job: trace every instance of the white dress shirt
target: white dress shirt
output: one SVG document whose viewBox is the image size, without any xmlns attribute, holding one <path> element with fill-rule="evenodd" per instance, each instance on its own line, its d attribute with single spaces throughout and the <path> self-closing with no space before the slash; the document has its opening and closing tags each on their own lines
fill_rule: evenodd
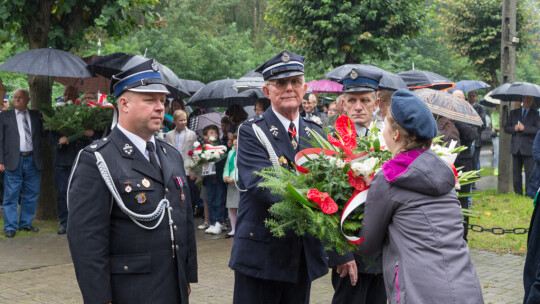
<svg viewBox="0 0 540 304">
<path fill-rule="evenodd" d="M 29 152 L 33 151 L 32 139 L 31 141 L 30 139 L 30 144 L 28 145 L 25 138 L 24 124 L 23 119 L 23 115 L 25 116 L 29 126 L 30 130 L 32 130 L 32 126 L 28 108 L 27 110 L 23 112 L 16 109 L 15 110 L 17 124 L 20 140 L 20 152 Z"/>
<path fill-rule="evenodd" d="M 289 126 L 291 121 L 282 115 L 277 112 L 272 108 L 272 110 L 274 113 L 278 118 L 284 127 L 287 132 L 288 132 Z M 296 117 L 293 121 L 297 131 L 295 137 L 295 139 L 298 143 L 299 137 L 299 119 L 300 115 L 298 113 Z"/>
<path fill-rule="evenodd" d="M 186 132 L 186 130 L 185 129 L 180 132 L 178 132 L 175 128 L 175 135 L 176 145 L 176 149 L 181 153 L 182 153 L 183 143 L 185 138 Z"/>
</svg>

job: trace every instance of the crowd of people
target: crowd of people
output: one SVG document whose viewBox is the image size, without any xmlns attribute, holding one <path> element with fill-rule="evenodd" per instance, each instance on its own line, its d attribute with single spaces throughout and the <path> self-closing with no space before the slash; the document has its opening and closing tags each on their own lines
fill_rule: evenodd
<svg viewBox="0 0 540 304">
<path fill-rule="evenodd" d="M 195 229 L 234 239 L 229 265 L 234 272 L 234 303 L 309 303 L 311 282 L 330 271 L 334 291 L 333 303 L 483 303 L 481 288 L 467 247 L 467 223 L 463 221 L 461 207 L 470 208 L 470 198 L 457 198 L 453 169 L 428 148 L 439 133 L 446 142 L 453 140 L 469 148 L 459 154 L 455 164 L 467 170 L 478 169 L 483 130 L 487 125 L 485 109 L 479 104 L 476 92 L 468 92 L 468 100 L 482 119 L 483 125 L 478 127 L 434 115 L 420 98 L 407 89 L 391 91 L 378 88 L 382 73 L 353 69 L 342 79 L 343 93 L 330 103 L 319 105 L 316 94 L 308 94 L 304 76 L 304 57 L 284 50 L 255 69 L 264 76 L 263 92 L 269 99 L 255 102 L 255 115 L 250 116 L 240 105 L 230 105 L 220 122 L 195 130 L 194 116 L 209 109 L 201 109 L 189 114 L 182 101 L 165 99 L 168 91 L 152 59 L 113 76 L 110 87 L 117 101 L 118 123 L 108 133 L 86 130 L 83 137 L 72 142 L 55 131 L 44 131 L 39 112 L 27 109 L 30 98 L 28 90 L 18 89 L 13 93 L 13 110 L 9 110 L 9 98 L 5 97 L 0 118 L 0 169 L 3 180 L 4 231 L 7 238 L 13 238 L 18 230 L 39 231 L 33 224 L 42 168 L 41 139 L 46 138 L 55 148 L 55 182 L 59 223 L 58 235 L 66 232 L 78 282 L 85 302 L 100 303 L 188 303 L 191 283 L 198 282 Z M 312 131 L 323 135 L 323 128 L 332 130 L 339 115 L 349 116 L 359 137 L 365 137 L 376 131 L 393 156 L 374 177 L 366 202 L 362 228 L 358 235 L 366 240 L 358 246 L 358 251 L 341 254 L 324 248 L 324 244 L 309 235 L 300 236 L 290 233 L 282 238 L 275 238 L 265 225 L 269 207 L 281 199 L 258 185 L 262 178 L 254 173 L 272 165 L 271 154 L 293 163 L 297 152 L 311 146 Z M 520 108 L 510 112 L 503 130 L 512 135 L 514 191 L 522 196 L 521 170 L 525 166 L 527 195 L 537 194 L 540 171 L 540 119 L 532 97 L 524 97 Z M 192 153 L 199 145 L 226 146 L 226 152 L 215 162 L 198 164 Z M 495 160 L 498 154 L 499 120 L 498 107 L 491 115 Z M 79 102 L 78 88 L 69 86 L 64 89 L 63 101 Z M 80 99 L 84 102 L 97 102 L 97 93 L 85 92 Z M 465 99 L 463 91 L 453 91 L 455 96 Z M 193 217 L 202 216 L 201 225 L 196 225 Z M 462 187 L 461 193 L 470 193 L 470 188 Z M 536 282 L 532 278 L 526 288 Z"/>
</svg>

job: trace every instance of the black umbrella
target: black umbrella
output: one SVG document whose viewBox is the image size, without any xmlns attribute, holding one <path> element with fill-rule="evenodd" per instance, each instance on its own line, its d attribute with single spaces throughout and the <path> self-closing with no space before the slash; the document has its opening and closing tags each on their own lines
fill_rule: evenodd
<svg viewBox="0 0 540 304">
<path fill-rule="evenodd" d="M 498 87 L 491 92 L 491 97 L 505 101 L 521 101 L 523 96 L 533 96 L 536 103 L 540 103 L 540 86 L 535 84 L 524 82 L 515 82 L 511 83 L 506 83 Z"/>
<path fill-rule="evenodd" d="M 149 58 L 143 56 L 124 53 L 113 53 L 95 61 L 89 64 L 89 70 L 95 74 L 103 76 L 109 79 L 114 75 L 119 73 L 122 71 L 138 65 L 149 59 Z M 190 96 L 189 92 L 184 86 L 180 79 L 168 68 L 158 62 L 159 71 L 163 79 L 166 83 L 166 86 L 169 91 L 171 96 L 176 99 L 182 99 Z"/>
<path fill-rule="evenodd" d="M 195 94 L 200 88 L 204 87 L 205 84 L 200 81 L 194 80 L 180 79 L 180 81 L 183 85 L 188 91 L 191 95 Z"/>
<path fill-rule="evenodd" d="M 232 87 L 235 83 L 235 79 L 224 79 L 211 82 L 206 85 L 194 94 L 186 104 L 187 105 L 196 106 L 205 108 L 214 107 L 228 107 L 233 104 L 237 104 L 243 106 L 252 105 L 259 99 L 267 98 L 260 90 L 256 89 L 246 91 L 239 93 Z"/>
<path fill-rule="evenodd" d="M 454 87 L 454 82 L 438 74 L 432 72 L 417 70 L 412 70 L 399 73 L 398 74 L 404 81 L 410 89 L 429 88 L 437 90 L 441 90 L 450 89 Z"/>
<path fill-rule="evenodd" d="M 18 73 L 36 75 L 60 77 L 68 77 L 85 78 L 92 77 L 92 74 L 88 71 L 86 63 L 80 58 L 70 53 L 60 50 L 49 48 L 42 48 L 25 51 L 14 56 L 9 59 L 0 66 L 0 70 L 8 71 Z"/>
<path fill-rule="evenodd" d="M 233 86 L 238 92 L 240 92 L 252 89 L 261 89 L 265 84 L 264 78 L 263 78 L 262 74 L 259 73 L 252 70 L 237 80 Z"/>
<path fill-rule="evenodd" d="M 448 91 L 456 90 L 460 90 L 463 92 L 468 92 L 477 90 L 486 89 L 491 87 L 490 85 L 482 81 L 472 80 L 463 80 L 456 82 L 453 89 Z"/>
<path fill-rule="evenodd" d="M 380 68 L 372 65 L 362 64 L 346 64 L 341 66 L 340 66 L 329 72 L 324 75 L 327 78 L 334 81 L 338 81 L 348 74 L 354 68 L 356 69 L 377 72 L 381 72 L 383 75 L 379 83 L 379 88 L 382 90 L 390 90 L 394 91 L 403 88 L 407 88 L 406 83 L 397 75 Z"/>
</svg>

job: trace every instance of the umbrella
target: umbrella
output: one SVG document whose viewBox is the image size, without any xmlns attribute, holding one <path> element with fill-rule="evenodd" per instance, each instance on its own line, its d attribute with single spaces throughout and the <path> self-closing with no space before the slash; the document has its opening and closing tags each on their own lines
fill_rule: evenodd
<svg viewBox="0 0 540 304">
<path fill-rule="evenodd" d="M 70 77 L 83 78 L 92 77 L 92 74 L 88 71 L 86 63 L 80 58 L 70 53 L 60 50 L 49 48 L 44 48 L 40 49 L 33 49 L 17 54 L 9 59 L 0 66 L 0 70 L 8 71 L 18 73 L 36 75 L 60 77 Z"/>
<path fill-rule="evenodd" d="M 110 80 L 112 76 L 121 72 L 122 71 L 140 64 L 149 59 L 143 56 L 124 53 L 113 53 L 90 63 L 87 68 L 93 73 L 97 75 L 100 75 Z M 159 71 L 166 84 L 166 86 L 174 99 L 182 99 L 190 96 L 189 91 L 184 86 L 184 85 L 177 75 L 167 67 L 158 62 Z"/>
<path fill-rule="evenodd" d="M 243 106 L 248 105 L 252 105 L 259 99 L 267 98 L 259 89 L 254 89 L 238 93 L 233 87 L 235 80 L 233 79 L 224 79 L 211 82 L 206 85 L 194 94 L 186 104 L 187 105 L 197 106 L 205 108 L 212 107 L 228 107 L 233 104 L 237 104 Z"/>
<path fill-rule="evenodd" d="M 450 89 L 454 87 L 454 82 L 436 73 L 418 70 L 412 70 L 399 73 L 397 74 L 400 76 L 410 89 L 427 88 L 431 88 L 437 90 L 443 90 Z"/>
<path fill-rule="evenodd" d="M 190 95 L 192 95 L 197 92 L 200 88 L 202 88 L 205 84 L 199 81 L 195 80 L 180 79 L 180 81 L 187 90 L 188 91 Z"/>
<path fill-rule="evenodd" d="M 333 81 L 338 81 L 343 78 L 346 74 L 350 73 L 353 68 L 357 69 L 362 70 L 364 69 L 368 71 L 381 72 L 383 75 L 379 83 L 379 88 L 382 90 L 390 90 L 394 91 L 403 88 L 408 88 L 402 78 L 395 74 L 382 69 L 378 67 L 372 65 L 362 64 L 345 64 L 325 74 L 324 76 Z"/>
<path fill-rule="evenodd" d="M 428 106 L 433 114 L 439 115 L 458 121 L 480 126 L 482 125 L 482 120 L 473 107 L 465 100 L 455 96 L 447 92 L 426 88 L 418 89 L 413 92 L 422 99 Z"/>
<path fill-rule="evenodd" d="M 448 91 L 459 90 L 460 90 L 464 92 L 468 92 L 478 90 L 489 88 L 491 87 L 490 85 L 482 81 L 470 80 L 463 80 L 456 82 L 454 86 L 454 89 Z"/>
<path fill-rule="evenodd" d="M 213 109 L 200 109 L 196 112 L 198 113 L 194 112 L 190 117 L 189 122 L 189 129 L 195 131 L 197 135 L 199 141 L 203 142 L 203 129 L 207 126 L 212 124 L 218 126 L 220 134 L 220 137 L 223 136 L 221 129 L 221 120 L 224 114 L 218 112 Z"/>
<path fill-rule="evenodd" d="M 480 102 L 480 104 L 485 105 L 483 106 L 493 107 L 500 104 L 500 99 L 496 99 L 491 96 L 493 91 L 490 92 L 484 96 Z"/>
<path fill-rule="evenodd" d="M 540 103 L 540 86 L 535 84 L 524 82 L 515 82 L 511 83 L 506 83 L 498 87 L 491 92 L 491 97 L 499 99 L 502 101 L 521 101 L 523 96 L 533 96 L 536 103 Z"/>
<path fill-rule="evenodd" d="M 322 80 L 311 81 L 307 83 L 310 88 L 315 92 L 320 93 L 338 93 L 338 94 L 342 93 L 342 85 L 336 82 L 326 79 L 320 79 Z"/>
<path fill-rule="evenodd" d="M 240 92 L 251 89 L 261 89 L 265 84 L 264 78 L 263 78 L 262 74 L 258 73 L 253 70 L 244 75 L 233 84 L 233 88 Z"/>
</svg>

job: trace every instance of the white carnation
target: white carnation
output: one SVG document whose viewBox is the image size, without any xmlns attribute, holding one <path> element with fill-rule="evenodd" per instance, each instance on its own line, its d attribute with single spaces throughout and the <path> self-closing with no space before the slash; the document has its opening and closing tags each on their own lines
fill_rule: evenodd
<svg viewBox="0 0 540 304">
<path fill-rule="evenodd" d="M 356 176 L 362 176 L 367 177 L 371 176 L 371 174 L 375 172 L 375 167 L 378 163 L 380 161 L 376 158 L 372 157 L 365 160 L 351 163 L 351 168 Z"/>
<path fill-rule="evenodd" d="M 214 136 L 210 136 L 209 139 L 209 141 L 214 142 L 216 141 L 216 138 Z"/>
<path fill-rule="evenodd" d="M 201 145 L 200 142 L 196 141 L 193 143 L 194 148 L 197 148 Z"/>
</svg>

